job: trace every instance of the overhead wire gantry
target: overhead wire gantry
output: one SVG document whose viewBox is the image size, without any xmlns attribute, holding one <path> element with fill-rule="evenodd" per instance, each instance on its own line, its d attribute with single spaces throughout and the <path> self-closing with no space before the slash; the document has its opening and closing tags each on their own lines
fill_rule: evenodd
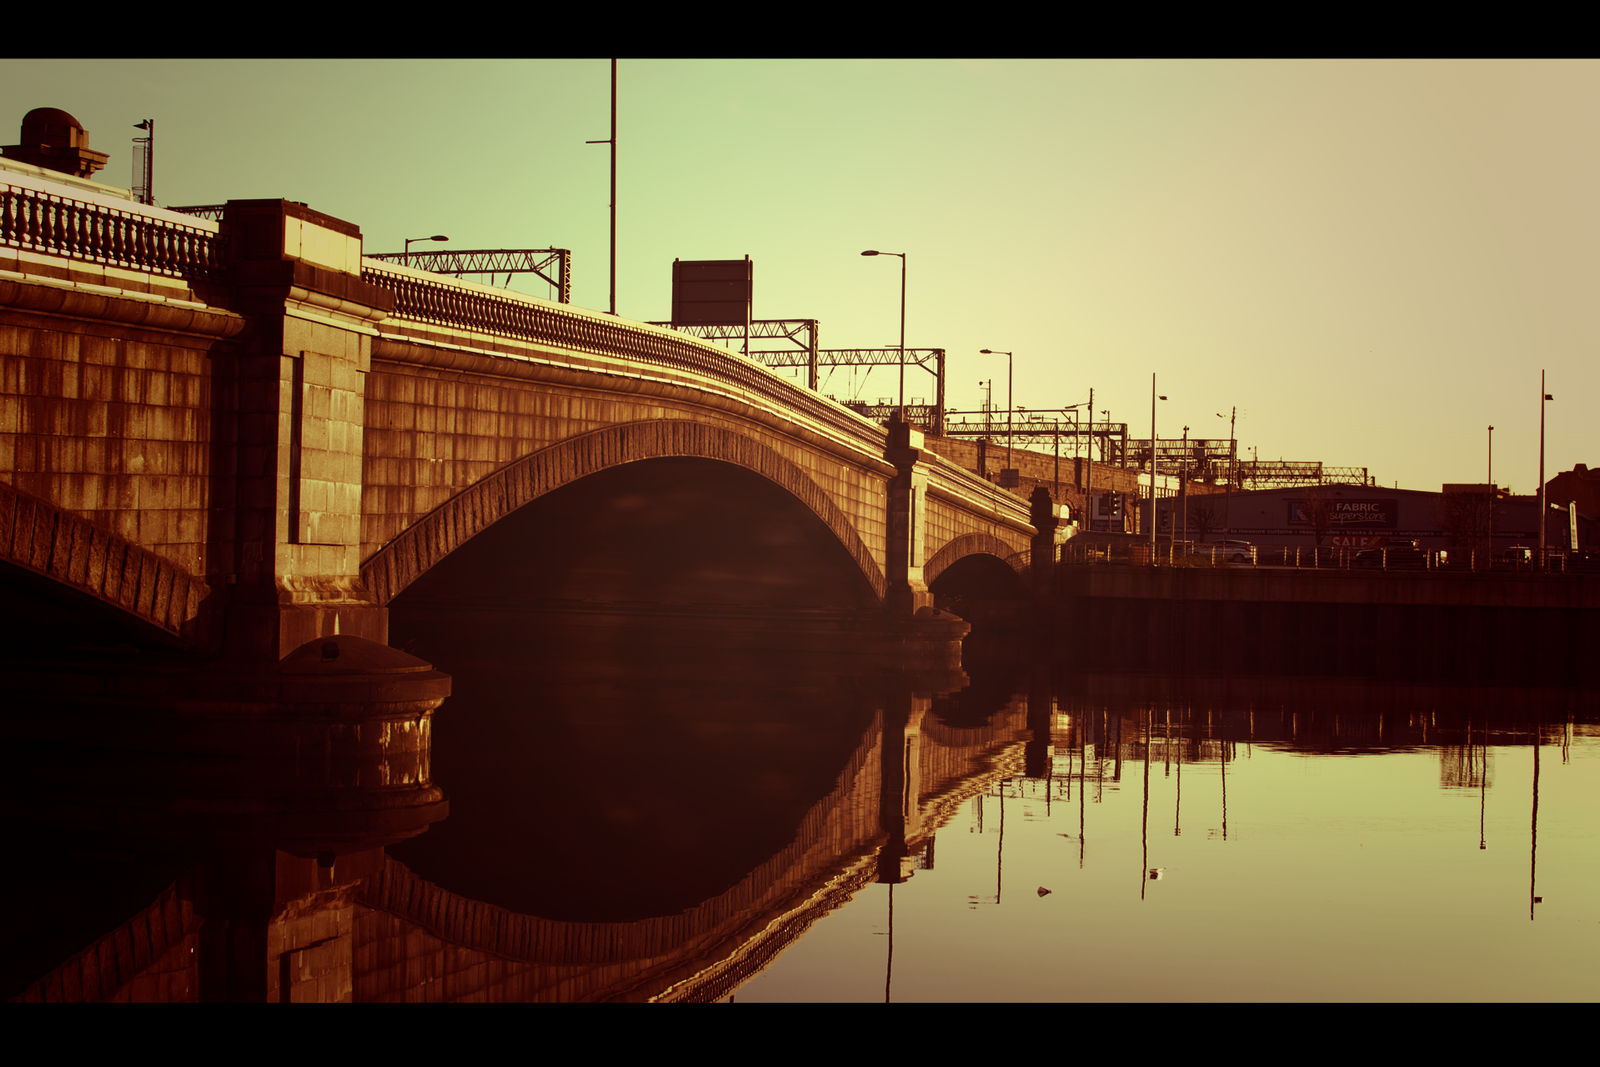
<svg viewBox="0 0 1600 1067">
<path fill-rule="evenodd" d="M 456 250 L 369 254 L 367 258 L 404 265 L 431 272 L 459 277 L 472 274 L 489 275 L 491 285 L 496 274 L 506 274 L 506 285 L 514 274 L 532 274 L 544 280 L 556 290 L 558 303 L 571 304 L 571 252 L 565 248 Z"/>
<path fill-rule="evenodd" d="M 821 388 L 819 367 L 860 367 L 905 365 L 920 367 L 934 378 L 935 396 L 932 403 L 905 405 L 906 417 L 936 434 L 944 433 L 945 350 L 941 348 L 872 348 L 820 349 L 818 340 L 818 319 L 751 320 L 748 335 L 749 339 L 789 340 L 793 347 L 748 351 L 749 358 L 773 369 L 806 369 L 807 387 L 816 392 Z M 743 324 L 718 325 L 651 323 L 707 339 L 722 341 L 744 340 L 747 331 Z M 869 418 L 885 422 L 899 405 L 849 400 L 844 405 Z"/>
</svg>

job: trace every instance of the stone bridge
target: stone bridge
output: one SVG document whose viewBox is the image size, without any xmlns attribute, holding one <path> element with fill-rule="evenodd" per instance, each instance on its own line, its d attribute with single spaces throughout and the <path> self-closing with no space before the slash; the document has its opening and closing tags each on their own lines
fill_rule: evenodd
<svg viewBox="0 0 1600 1067">
<path fill-rule="evenodd" d="M 931 602 L 928 585 L 964 559 L 1025 574 L 1036 531 L 1028 504 L 925 449 L 914 426 L 879 426 L 721 347 L 677 332 L 363 258 L 360 229 L 300 204 L 276 200 L 230 201 L 216 222 L 9 170 L 0 186 L 0 553 L 6 585 L 81 604 L 85 596 L 162 641 L 231 657 L 272 663 L 309 640 L 339 634 L 386 642 L 389 603 L 497 523 L 543 500 L 535 525 L 553 529 L 569 521 L 563 489 L 603 477 L 603 497 L 648 515 L 659 506 L 661 459 L 713 482 L 728 507 L 747 507 L 752 554 L 780 573 L 797 538 L 808 555 L 795 566 L 805 585 L 820 571 L 858 607 L 906 620 Z M 692 522 L 670 532 L 679 542 L 696 538 Z M 539 560 L 480 564 L 527 569 Z"/>
</svg>

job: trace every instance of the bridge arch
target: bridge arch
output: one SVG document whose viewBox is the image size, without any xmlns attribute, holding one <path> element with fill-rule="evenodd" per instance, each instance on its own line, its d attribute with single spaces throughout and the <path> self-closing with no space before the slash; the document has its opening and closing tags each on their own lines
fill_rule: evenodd
<svg viewBox="0 0 1600 1067">
<path fill-rule="evenodd" d="M 974 532 L 955 537 L 925 562 L 923 569 L 924 581 L 930 585 L 952 566 L 964 559 L 978 555 L 993 556 L 1010 568 L 1020 580 L 1026 579 L 1029 563 L 1028 548 L 1014 545 L 989 532 Z"/>
<path fill-rule="evenodd" d="M 848 516 L 805 471 L 766 444 L 720 426 L 684 420 L 666 419 L 619 424 L 565 439 L 511 463 L 469 487 L 418 520 L 362 564 L 360 576 L 379 604 L 387 604 L 452 552 L 502 518 L 550 492 L 604 470 L 647 459 L 692 458 L 715 460 L 746 468 L 780 487 L 814 513 L 839 541 L 879 599 L 886 593 L 886 577 Z"/>
<path fill-rule="evenodd" d="M 116 614 L 160 632 L 165 640 L 177 638 L 184 643 L 196 642 L 199 608 L 210 592 L 206 582 L 177 563 L 33 495 L 0 482 L 0 563 L 106 606 Z"/>
</svg>

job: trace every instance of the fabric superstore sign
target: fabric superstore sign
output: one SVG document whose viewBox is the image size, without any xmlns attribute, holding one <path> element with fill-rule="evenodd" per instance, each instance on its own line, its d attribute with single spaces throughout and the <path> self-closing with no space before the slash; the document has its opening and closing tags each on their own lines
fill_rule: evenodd
<svg viewBox="0 0 1600 1067">
<path fill-rule="evenodd" d="M 1288 521 L 1291 526 L 1323 526 L 1331 528 L 1395 529 L 1399 523 L 1397 501 L 1390 499 L 1363 500 L 1341 499 L 1318 501 L 1302 499 L 1288 501 Z M 1325 521 L 1319 522 L 1318 509 L 1325 509 L 1321 517 Z"/>
</svg>

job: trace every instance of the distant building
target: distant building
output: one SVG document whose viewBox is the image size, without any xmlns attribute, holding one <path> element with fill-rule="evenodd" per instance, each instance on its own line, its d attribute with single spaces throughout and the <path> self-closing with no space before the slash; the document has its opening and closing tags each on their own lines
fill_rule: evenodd
<svg viewBox="0 0 1600 1067">
<path fill-rule="evenodd" d="M 1190 498 L 1186 523 L 1189 541 L 1203 542 L 1229 538 L 1248 540 L 1262 548 L 1319 546 L 1361 548 L 1391 537 L 1415 540 L 1421 548 L 1498 550 L 1512 545 L 1538 546 L 1538 498 L 1491 494 L 1488 485 L 1447 485 L 1437 492 L 1352 485 L 1325 484 Z M 1569 531 L 1566 502 L 1577 497 L 1551 494 L 1552 509 L 1547 519 L 1547 542 L 1554 547 L 1567 548 Z M 1173 536 L 1175 522 L 1180 536 L 1186 521 L 1175 499 L 1158 500 L 1158 537 Z M 1580 549 L 1595 544 L 1597 507 L 1586 512 L 1580 502 L 1578 522 Z M 1588 475 L 1591 487 L 1600 475 Z M 1589 474 L 1581 467 L 1574 474 Z"/>
<path fill-rule="evenodd" d="M 1580 515 L 1600 517 L 1600 470 L 1590 470 L 1586 464 L 1579 463 L 1571 470 L 1554 476 L 1546 484 L 1546 494 L 1548 502 L 1564 507 L 1570 502 L 1576 502 Z"/>
</svg>

